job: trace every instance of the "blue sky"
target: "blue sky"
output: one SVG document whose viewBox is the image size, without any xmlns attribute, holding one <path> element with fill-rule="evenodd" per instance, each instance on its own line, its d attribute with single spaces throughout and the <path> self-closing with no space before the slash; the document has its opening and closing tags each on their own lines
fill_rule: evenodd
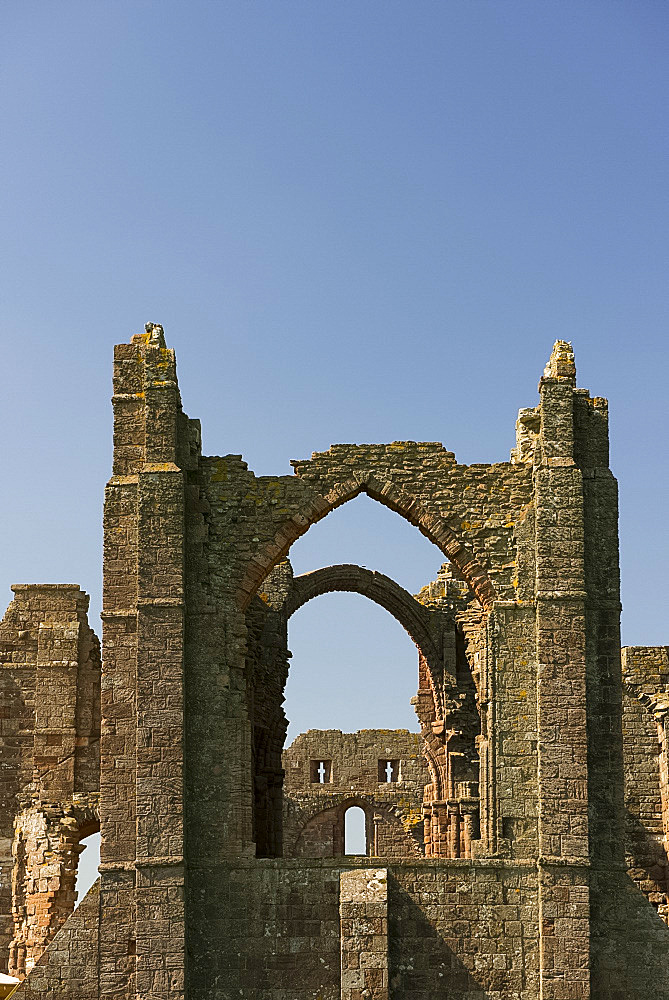
<svg viewBox="0 0 669 1000">
<path fill-rule="evenodd" d="M 151 321 L 162 323 L 177 354 L 184 409 L 201 418 L 207 454 L 242 453 L 257 474 L 289 474 L 289 462 L 340 441 L 442 440 L 461 462 L 507 460 L 518 407 L 535 405 L 537 381 L 556 338 L 574 341 L 580 385 L 611 400 L 612 465 L 620 483 L 625 643 L 667 644 L 667 390 L 667 58 L 669 8 L 662 2 L 383 1 L 329 2 L 36 2 L 14 0 L 0 12 L 0 196 L 2 221 L 1 520 L 0 581 L 6 603 L 11 582 L 78 581 L 92 594 L 93 624 L 100 606 L 101 498 L 110 467 L 111 349 Z M 416 650 L 393 619 L 361 598 L 339 594 L 310 603 L 291 622 L 293 668 L 286 706 L 296 732 L 309 726 L 414 725 L 408 699 L 416 688 Z M 297 571 L 349 560 L 382 570 L 413 592 L 436 574 L 441 554 L 400 518 L 361 497 L 318 525 L 293 547 Z"/>
</svg>

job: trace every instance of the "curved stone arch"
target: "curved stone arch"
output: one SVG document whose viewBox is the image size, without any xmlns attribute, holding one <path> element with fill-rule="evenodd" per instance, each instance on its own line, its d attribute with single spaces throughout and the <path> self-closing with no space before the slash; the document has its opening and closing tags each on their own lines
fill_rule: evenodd
<svg viewBox="0 0 669 1000">
<path fill-rule="evenodd" d="M 349 790 L 340 792 L 334 792 L 321 796 L 317 800 L 307 804 L 301 803 L 296 811 L 301 825 L 304 826 L 324 812 L 330 810 L 340 810 L 344 812 L 352 806 L 357 806 L 370 813 L 376 808 L 384 808 L 401 820 L 404 815 L 403 809 L 394 803 L 381 798 L 377 799 L 372 793 L 357 790 Z"/>
<path fill-rule="evenodd" d="M 427 764 L 434 791 L 434 796 L 435 800 L 442 800 L 445 796 L 445 777 L 442 773 L 443 768 L 439 766 L 438 758 L 444 754 L 443 746 L 433 734 L 429 733 L 423 732 L 423 755 Z"/>
<path fill-rule="evenodd" d="M 390 613 L 404 628 L 424 657 L 430 671 L 433 693 L 443 686 L 439 679 L 444 665 L 439 638 L 434 635 L 428 623 L 430 612 L 396 582 L 385 575 L 354 564 L 339 564 L 326 567 L 295 577 L 289 594 L 283 607 L 288 619 L 307 602 L 326 593 L 339 592 L 357 593 L 373 601 Z"/>
<path fill-rule="evenodd" d="M 373 818 L 375 814 L 383 814 L 399 823 L 405 831 L 407 843 L 416 857 L 424 857 L 419 845 L 405 825 L 406 811 L 395 803 L 376 798 L 368 793 L 357 791 L 334 793 L 307 807 L 301 807 L 299 811 L 299 831 L 292 848 L 297 851 L 307 829 L 312 822 L 326 813 L 333 813 L 343 825 L 346 812 L 352 807 L 361 808 L 365 816 L 366 835 L 369 849 L 371 842 Z"/>
<path fill-rule="evenodd" d="M 340 827 L 341 844 L 337 845 L 337 838 L 335 833 L 333 847 L 340 846 L 342 854 L 344 849 L 344 831 L 343 826 L 346 813 L 350 807 L 357 807 L 363 810 L 365 818 L 365 834 L 369 844 L 374 805 L 371 797 L 362 792 L 354 791 L 347 791 L 319 797 L 319 800 L 308 805 L 301 805 L 298 812 L 299 831 L 292 847 L 297 851 L 311 822 L 326 814 L 332 813 Z"/>
<path fill-rule="evenodd" d="M 490 579 L 469 548 L 465 546 L 442 517 L 425 510 L 418 499 L 390 482 L 383 483 L 370 474 L 360 474 L 335 486 L 325 495 L 318 494 L 300 510 L 291 516 L 276 533 L 272 541 L 268 543 L 250 561 L 237 593 L 238 604 L 244 611 L 268 573 L 287 555 L 292 544 L 314 524 L 325 517 L 333 510 L 364 492 L 370 497 L 402 516 L 421 531 L 453 564 L 485 609 L 489 610 L 497 595 Z"/>
<path fill-rule="evenodd" d="M 92 835 L 100 832 L 100 813 L 99 794 L 93 794 L 92 796 L 80 797 L 74 802 L 73 810 L 74 816 L 77 822 L 77 833 L 80 842 Z"/>
</svg>

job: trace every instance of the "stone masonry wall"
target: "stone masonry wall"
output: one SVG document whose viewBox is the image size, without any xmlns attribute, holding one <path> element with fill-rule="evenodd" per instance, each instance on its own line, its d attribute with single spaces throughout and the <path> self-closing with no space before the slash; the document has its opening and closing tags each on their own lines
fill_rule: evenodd
<svg viewBox="0 0 669 1000">
<path fill-rule="evenodd" d="M 611 868 L 607 871 L 594 870 L 591 876 L 591 938 L 590 987 L 593 1000 L 669 1000 L 669 966 L 667 962 L 669 951 L 669 929 L 656 908 L 645 896 L 625 871 Z"/>
<path fill-rule="evenodd" d="M 482 607 L 490 609 L 495 593 L 492 580 L 512 598 L 533 593 L 533 580 L 525 575 L 533 565 L 533 538 L 527 527 L 532 498 L 532 468 L 524 464 L 461 468 L 441 445 L 416 445 L 407 442 L 389 446 L 346 446 L 315 456 L 312 463 L 297 463 L 295 477 L 255 478 L 238 456 L 202 460 L 197 478 L 197 499 L 188 500 L 186 513 L 188 622 L 186 654 L 187 704 L 198 707 L 186 715 L 187 802 L 189 851 L 214 873 L 226 858 L 253 855 L 253 724 L 247 695 L 249 634 L 243 611 L 255 591 L 264 591 L 264 580 L 285 555 L 292 541 L 335 507 L 363 491 L 412 521 L 436 543 L 479 597 Z M 534 637 L 526 609 L 519 609 L 523 625 L 508 652 L 498 639 L 496 654 L 524 664 L 497 685 L 497 717 L 527 715 L 526 703 L 516 699 L 515 690 L 523 690 L 531 707 Z M 496 743 L 488 765 L 491 772 L 506 766 L 515 779 L 508 784 L 508 807 L 516 810 L 525 797 L 515 775 L 521 773 L 515 762 L 522 752 L 522 765 L 530 775 L 531 743 L 508 744 Z M 192 967 L 208 961 L 215 945 L 216 919 L 200 920 L 201 898 L 191 878 L 189 896 Z M 491 808 L 485 844 L 500 835 L 495 807 Z M 217 889 L 215 873 L 209 888 L 227 898 L 224 881 Z M 219 748 L 225 745 L 230 765 L 221 767 Z"/>
<path fill-rule="evenodd" d="M 537 907 L 545 916 L 539 943 L 539 970 L 543 1000 L 583 999 L 589 996 L 590 916 L 588 864 L 591 856 L 605 857 L 588 830 L 612 818 L 608 855 L 623 842 L 619 808 L 605 791 L 612 781 L 620 786 L 620 729 L 616 730 L 615 645 L 611 645 L 619 612 L 608 583 L 595 573 L 588 546 L 602 524 L 608 537 L 616 516 L 602 439 L 605 413 L 575 386 L 575 368 L 570 345 L 558 341 L 540 384 L 540 405 L 530 420 L 520 421 L 513 461 L 492 466 L 460 467 L 442 445 L 401 442 L 389 445 L 341 445 L 294 464 L 295 477 L 256 477 L 238 455 L 202 459 L 192 482 L 198 493 L 187 508 L 186 742 L 189 852 L 213 872 L 227 859 L 254 855 L 253 724 L 247 693 L 248 627 L 244 612 L 297 537 L 336 507 L 363 492 L 405 517 L 439 546 L 478 601 L 484 616 L 480 624 L 480 833 L 476 858 L 541 859 Z M 215 946 L 215 920 L 201 921 L 197 892 L 187 904 L 194 965 L 208 961 Z M 594 722 L 600 710 L 605 721 L 606 745 Z M 218 766 L 219 747 L 226 746 L 230 765 Z M 616 566 L 617 551 L 607 551 L 607 565 Z M 210 888 L 224 899 L 225 885 Z"/>
<path fill-rule="evenodd" d="M 194 924 L 190 938 L 193 957 L 207 952 L 208 962 L 191 964 L 189 1000 L 237 1000 L 242 997 L 246 1000 L 340 1000 L 339 869 L 332 863 L 289 861 L 278 859 L 250 859 L 246 861 L 224 862 L 220 867 L 195 869 L 190 875 L 192 893 L 205 907 L 213 883 L 225 893 L 222 905 L 206 907 L 217 938 L 225 946 L 210 950 L 211 927 L 199 922 Z"/>
<path fill-rule="evenodd" d="M 667 854 L 669 843 L 669 784 L 667 774 L 666 720 L 669 709 L 669 650 L 665 647 L 626 647 L 622 651 L 624 689 L 623 694 L 623 735 L 625 778 L 626 857 L 629 873 L 654 908 L 665 921 L 669 923 L 669 862 Z"/>
<path fill-rule="evenodd" d="M 186 563 L 196 570 L 196 551 L 186 552 L 186 504 L 197 504 L 197 488 L 190 484 L 199 456 L 199 424 L 183 414 L 177 382 L 175 353 L 166 347 L 161 326 L 147 323 L 144 333 L 114 350 L 114 465 L 105 495 L 104 532 L 102 721 L 101 779 L 102 823 L 100 906 L 100 995 L 105 1000 L 139 996 L 177 1000 L 184 997 L 185 958 L 184 759 L 185 701 L 184 674 Z M 202 607 L 195 603 L 192 616 Z"/>
<path fill-rule="evenodd" d="M 443 661 L 443 693 L 442 698 L 421 655 L 419 659 L 419 685 L 414 704 L 420 722 L 424 753 L 428 762 L 430 780 L 424 790 L 424 842 L 426 855 L 433 857 L 471 857 L 481 839 L 481 805 L 487 806 L 489 774 L 481 769 L 481 758 L 486 756 L 487 745 L 482 732 L 482 719 L 486 701 L 482 686 L 482 668 L 487 647 L 486 614 L 464 583 L 455 577 L 449 563 L 440 568 L 437 579 L 421 589 L 417 597 L 422 606 L 441 621 L 441 641 Z M 509 829 L 507 820 L 506 838 L 514 843 L 522 831 Z"/>
<path fill-rule="evenodd" d="M 265 599 L 255 598 L 250 604 L 246 616 L 248 629 L 246 667 L 247 701 L 252 733 L 253 811 L 253 837 L 258 857 L 281 856 L 283 849 L 283 813 L 282 794 L 283 772 L 281 758 L 288 723 L 283 709 L 284 689 L 288 674 L 289 652 L 287 648 L 287 630 L 285 614 L 268 606 Z"/>
<path fill-rule="evenodd" d="M 456 861 L 429 862 L 390 867 L 389 900 L 390 994 L 393 1000 L 425 1000 L 429 997 L 446 997 L 461 1000 L 484 997 L 488 1000 L 534 1000 L 539 996 L 538 911 L 538 890 L 536 867 L 527 865 Z"/>
<path fill-rule="evenodd" d="M 30 970 L 74 907 L 74 891 L 80 840 L 99 827 L 100 645 L 87 620 L 88 596 L 76 585 L 14 585 L 14 598 L 0 624 L 0 735 L 2 739 L 2 766 L 0 776 L 0 965 L 21 979 Z"/>
<path fill-rule="evenodd" d="M 191 832 L 194 851 L 207 855 L 253 851 L 253 818 L 252 728 L 246 696 L 248 630 L 242 607 L 286 552 L 291 542 L 330 510 L 363 490 L 417 524 L 455 561 L 485 602 L 493 595 L 492 584 L 481 564 L 485 550 L 490 574 L 505 578 L 513 596 L 527 581 L 514 585 L 514 526 L 531 498 L 531 470 L 522 466 L 460 468 L 441 446 L 404 443 L 393 446 L 348 446 L 314 458 L 313 475 L 310 463 L 299 463 L 295 476 L 257 480 L 238 456 L 202 460 L 197 482 L 199 496 L 186 513 L 193 546 L 187 559 L 189 623 L 188 656 L 193 699 L 205 707 L 202 716 L 186 720 L 193 747 L 188 785 L 199 810 Z M 207 749 L 226 743 L 241 768 L 241 774 L 215 770 Z M 480 561 L 457 536 L 452 523 L 463 536 L 470 530 L 477 539 Z M 212 686 L 212 664 L 217 678 Z"/>
<path fill-rule="evenodd" d="M 387 947 L 388 982 L 379 976 L 380 989 L 387 988 L 393 1000 L 419 1000 L 442 996 L 457 1000 L 534 1000 L 538 997 L 537 886 L 535 867 L 467 861 L 415 861 L 388 864 Z M 373 958 L 358 960 L 370 950 L 365 944 L 369 919 L 382 920 L 380 913 L 354 913 L 348 910 L 349 893 L 340 896 L 340 879 L 359 873 L 364 881 L 369 876 L 367 859 L 345 861 L 264 860 L 228 866 L 229 891 L 234 902 L 218 932 L 228 944 L 227 953 L 212 954 L 211 964 L 194 972 L 193 1000 L 200 1000 L 217 995 L 229 1000 L 241 994 L 247 1000 L 360 1000 L 364 995 L 355 975 L 340 975 L 340 964 L 345 973 L 357 973 L 360 968 L 383 969 L 383 927 L 374 932 Z M 385 997 L 383 992 L 370 992 L 369 997 Z M 373 976 L 367 987 L 372 989 L 377 979 Z"/>
<path fill-rule="evenodd" d="M 89 891 L 77 910 L 69 917 L 66 923 L 55 936 L 50 946 L 37 963 L 30 975 L 12 995 L 15 1000 L 90 1000 L 99 1000 L 99 958 L 98 953 L 99 931 L 99 886 L 97 882 Z"/>
<path fill-rule="evenodd" d="M 344 853 L 344 822 L 346 810 L 353 805 L 362 807 L 366 820 L 367 855 L 385 858 L 421 856 L 423 837 L 422 811 L 423 789 L 428 780 L 427 768 L 421 750 L 421 737 L 406 730 L 364 730 L 349 734 L 334 730 L 324 731 L 310 730 L 296 738 L 283 754 L 284 780 L 284 857 L 333 857 Z"/>
</svg>

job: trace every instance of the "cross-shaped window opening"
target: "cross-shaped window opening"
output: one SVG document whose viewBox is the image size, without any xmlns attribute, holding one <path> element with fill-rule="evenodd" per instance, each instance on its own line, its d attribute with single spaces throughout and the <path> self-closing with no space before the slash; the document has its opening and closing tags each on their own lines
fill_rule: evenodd
<svg viewBox="0 0 669 1000">
<path fill-rule="evenodd" d="M 330 783 L 332 779 L 332 764 L 331 760 L 320 758 L 311 761 L 310 772 L 310 779 L 311 783 L 322 784 Z"/>
<path fill-rule="evenodd" d="M 378 779 L 380 783 L 392 783 L 398 781 L 399 773 L 399 760 L 387 759 L 379 759 L 378 764 Z"/>
</svg>

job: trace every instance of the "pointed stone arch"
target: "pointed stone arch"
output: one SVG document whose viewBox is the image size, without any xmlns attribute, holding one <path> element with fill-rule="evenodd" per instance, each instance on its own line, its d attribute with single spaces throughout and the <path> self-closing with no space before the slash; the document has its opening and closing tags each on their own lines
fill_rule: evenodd
<svg viewBox="0 0 669 1000">
<path fill-rule="evenodd" d="M 424 607 L 395 581 L 381 573 L 353 564 L 340 564 L 326 567 L 295 577 L 284 606 L 286 617 L 290 618 L 297 610 L 309 601 L 326 593 L 341 592 L 357 593 L 375 602 L 393 616 L 405 630 L 425 658 L 429 670 L 433 688 L 437 691 L 443 687 L 443 660 L 442 637 L 437 628 L 431 626 L 431 617 L 435 613 Z"/>
<path fill-rule="evenodd" d="M 383 483 L 371 474 L 361 473 L 332 487 L 326 495 L 318 494 L 308 503 L 286 520 L 274 536 L 250 561 L 237 592 L 237 602 L 244 611 L 266 576 L 278 562 L 286 556 L 292 544 L 314 524 L 326 517 L 330 512 L 364 492 L 370 497 L 402 516 L 421 531 L 452 563 L 486 610 L 490 608 L 496 597 L 495 589 L 487 574 L 472 552 L 458 537 L 443 517 L 426 510 L 417 498 L 388 481 Z"/>
</svg>

